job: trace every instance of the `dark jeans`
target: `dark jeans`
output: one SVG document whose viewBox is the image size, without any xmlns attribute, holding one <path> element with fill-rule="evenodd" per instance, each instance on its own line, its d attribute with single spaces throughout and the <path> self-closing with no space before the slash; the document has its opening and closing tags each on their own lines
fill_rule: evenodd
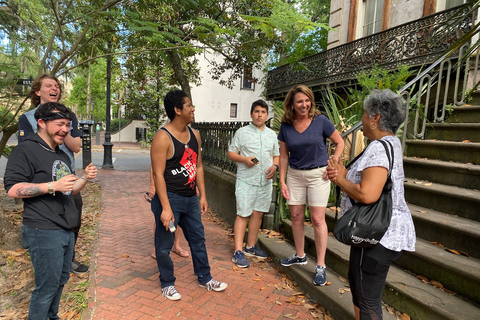
<svg viewBox="0 0 480 320">
<path fill-rule="evenodd" d="M 55 230 L 51 230 L 32 228 L 22 225 L 22 239 L 23 247 L 29 251 L 35 274 L 35 289 L 33 290 L 30 302 L 28 320 L 38 320 L 59 319 L 57 314 L 64 285 L 68 282 L 74 248 L 74 233 L 63 229 Z"/>
<path fill-rule="evenodd" d="M 80 192 L 72 196 L 74 197 L 75 205 L 78 211 L 78 226 L 75 230 L 74 228 L 75 241 L 75 245 L 76 244 L 81 226 L 81 218 L 82 214 L 83 202 L 82 197 Z M 73 262 L 75 259 L 75 250 L 72 259 Z"/>
<path fill-rule="evenodd" d="M 360 248 L 352 246 L 350 252 L 349 271 L 348 276 L 354 305 L 360 309 L 360 319 L 365 320 L 369 319 L 373 320 L 382 319 L 382 306 L 381 302 L 382 294 L 389 268 L 402 254 L 402 252 L 398 252 L 387 249 L 380 244 L 378 244 L 371 248 Z"/>
<path fill-rule="evenodd" d="M 205 284 L 212 279 L 205 242 L 205 237 L 198 198 L 195 196 L 187 197 L 168 192 L 169 202 L 175 218 L 175 226 L 180 225 L 184 235 L 190 247 L 194 271 L 198 279 L 199 283 Z M 160 280 L 162 288 L 174 285 L 176 279 L 174 275 L 174 266 L 170 254 L 174 241 L 174 234 L 164 228 L 160 218 L 162 212 L 162 208 L 158 197 L 156 194 L 152 200 L 151 207 L 155 217 L 156 226 L 155 235 L 155 247 L 157 264 L 160 272 Z"/>
</svg>

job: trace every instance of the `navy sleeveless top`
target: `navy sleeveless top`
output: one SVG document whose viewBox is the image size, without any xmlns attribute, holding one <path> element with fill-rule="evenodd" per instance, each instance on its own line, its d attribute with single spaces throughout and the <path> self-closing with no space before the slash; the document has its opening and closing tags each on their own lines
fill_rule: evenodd
<svg viewBox="0 0 480 320">
<path fill-rule="evenodd" d="M 172 142 L 173 150 L 173 156 L 167 160 L 164 174 L 164 178 L 166 183 L 167 191 L 183 196 L 196 196 L 196 185 L 197 163 L 199 144 L 192 129 L 188 127 L 190 138 L 187 144 L 184 143 L 175 138 L 166 128 L 163 127 L 159 130 L 164 130 L 169 136 Z"/>
</svg>

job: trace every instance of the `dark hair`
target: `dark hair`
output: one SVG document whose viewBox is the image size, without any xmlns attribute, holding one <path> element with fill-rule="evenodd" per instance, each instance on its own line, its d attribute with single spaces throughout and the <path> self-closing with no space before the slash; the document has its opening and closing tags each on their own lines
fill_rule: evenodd
<svg viewBox="0 0 480 320">
<path fill-rule="evenodd" d="M 400 126 L 405 121 L 406 111 L 406 107 L 402 97 L 389 89 L 378 90 L 374 89 L 364 101 L 364 109 L 371 119 L 378 114 L 380 115 L 378 126 L 381 130 L 395 134 Z"/>
<path fill-rule="evenodd" d="M 62 104 L 55 102 L 49 102 L 44 104 L 40 104 L 36 110 L 34 116 L 36 120 L 41 119 L 45 121 L 56 119 L 67 119 L 71 121 L 74 119 L 75 114 L 68 108 Z"/>
<path fill-rule="evenodd" d="M 286 123 L 293 124 L 293 120 L 295 119 L 295 114 L 293 108 L 294 98 L 297 93 L 301 93 L 305 94 L 309 98 L 311 103 L 311 107 L 309 111 L 309 118 L 312 119 L 316 116 L 320 114 L 320 111 L 316 109 L 313 91 L 308 87 L 304 85 L 296 85 L 291 88 L 286 97 L 283 104 L 284 110 L 284 114 L 281 119 L 281 123 Z"/>
<path fill-rule="evenodd" d="M 41 89 L 42 81 L 45 79 L 50 79 L 55 80 L 58 84 L 60 89 L 60 93 L 57 101 L 60 101 L 62 93 L 62 86 L 60 81 L 56 76 L 48 74 L 42 74 L 34 79 L 30 92 L 30 96 L 32 105 L 37 106 L 40 104 L 40 97 L 35 93 Z"/>
<path fill-rule="evenodd" d="M 188 96 L 187 95 L 184 91 L 180 90 L 174 90 L 167 93 L 164 99 L 164 105 L 167 115 L 170 120 L 173 120 L 175 117 L 175 112 L 174 107 L 178 108 L 179 110 L 183 110 L 183 105 L 185 100 Z"/>
<path fill-rule="evenodd" d="M 250 111 L 250 115 L 254 110 L 257 105 L 258 106 L 265 108 L 268 114 L 268 105 L 264 100 L 260 99 L 252 103 L 251 109 Z"/>
</svg>

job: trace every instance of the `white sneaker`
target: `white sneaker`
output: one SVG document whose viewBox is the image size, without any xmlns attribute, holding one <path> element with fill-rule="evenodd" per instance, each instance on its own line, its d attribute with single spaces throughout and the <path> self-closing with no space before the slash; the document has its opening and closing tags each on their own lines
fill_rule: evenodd
<svg viewBox="0 0 480 320">
<path fill-rule="evenodd" d="M 167 299 L 175 301 L 181 299 L 181 295 L 180 294 L 176 289 L 174 285 L 162 288 L 162 295 Z"/>
<path fill-rule="evenodd" d="M 225 283 L 220 282 L 213 279 L 210 280 L 210 281 L 205 284 L 203 284 L 199 283 L 199 286 L 202 287 L 207 288 L 208 291 L 212 291 L 220 292 L 226 289 L 228 285 Z"/>
</svg>

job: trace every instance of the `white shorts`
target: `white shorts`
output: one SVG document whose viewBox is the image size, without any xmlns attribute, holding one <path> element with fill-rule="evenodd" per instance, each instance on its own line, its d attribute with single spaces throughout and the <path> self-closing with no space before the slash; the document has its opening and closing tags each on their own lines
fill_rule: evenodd
<svg viewBox="0 0 480 320">
<path fill-rule="evenodd" d="M 287 174 L 287 185 L 290 197 L 286 204 L 293 205 L 305 205 L 323 207 L 327 206 L 330 193 L 330 180 L 322 178 L 327 167 L 322 167 L 309 170 L 300 170 L 289 167 Z"/>
<path fill-rule="evenodd" d="M 235 189 L 237 215 L 244 217 L 249 217 L 253 211 L 263 212 L 265 213 L 269 211 L 271 203 L 272 195 L 272 185 L 271 183 L 264 186 L 256 186 L 250 185 L 241 181 L 237 179 L 236 184 L 236 191 Z"/>
</svg>

